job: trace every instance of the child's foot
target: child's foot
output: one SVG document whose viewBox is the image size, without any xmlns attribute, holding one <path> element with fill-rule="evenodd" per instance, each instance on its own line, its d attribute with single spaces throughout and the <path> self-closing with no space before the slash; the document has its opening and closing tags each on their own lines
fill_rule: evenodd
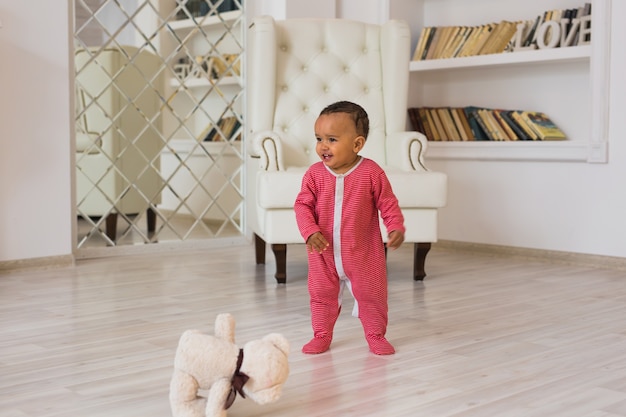
<svg viewBox="0 0 626 417">
<path fill-rule="evenodd" d="M 367 341 L 371 352 L 377 355 L 390 355 L 395 353 L 395 349 L 387 340 L 384 336 L 366 336 Z"/>
<path fill-rule="evenodd" d="M 324 352 L 328 350 L 332 341 L 332 337 L 328 336 L 324 336 L 320 337 L 316 336 L 303 346 L 302 352 L 306 354 L 319 354 Z"/>
</svg>

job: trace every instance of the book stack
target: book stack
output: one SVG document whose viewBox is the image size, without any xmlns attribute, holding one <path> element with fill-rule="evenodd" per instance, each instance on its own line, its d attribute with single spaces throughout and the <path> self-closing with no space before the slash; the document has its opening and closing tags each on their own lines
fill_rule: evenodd
<svg viewBox="0 0 626 417">
<path fill-rule="evenodd" d="M 177 20 L 187 19 L 189 16 L 194 17 L 206 16 L 207 14 L 212 15 L 240 9 L 242 5 L 238 5 L 234 0 L 188 0 L 184 1 L 179 1 L 180 5 L 176 15 Z"/>
<path fill-rule="evenodd" d="M 461 26 L 427 27 L 423 28 L 414 53 L 413 60 L 440 59 L 498 53 L 503 52 L 515 34 L 518 22 L 502 21 L 498 23 L 493 23 L 477 26 Z"/>
<path fill-rule="evenodd" d="M 195 62 L 188 56 L 180 58 L 174 68 L 174 72 L 180 80 L 184 80 L 191 78 L 207 78 L 215 80 L 230 76 L 240 76 L 241 61 L 238 54 L 222 54 L 224 55 L 195 56 Z"/>
<path fill-rule="evenodd" d="M 548 10 L 531 20 L 513 21 L 506 20 L 475 26 L 442 26 L 438 27 L 432 26 L 422 28 L 412 59 L 416 61 L 423 60 L 452 58 L 509 52 L 514 50 L 514 41 L 520 24 L 522 28 L 519 47 L 529 47 L 537 44 L 537 29 L 545 22 L 551 20 L 559 21 L 564 18 L 570 19 L 568 27 L 571 27 L 571 19 L 591 14 L 591 3 L 586 3 L 582 6 L 577 8 Z M 572 34 L 573 41 L 569 46 L 578 44 L 579 40 L 577 34 Z"/>
<path fill-rule="evenodd" d="M 424 134 L 429 141 L 474 141 L 479 140 L 490 141 L 545 140 L 563 140 L 567 138 L 564 133 L 545 113 L 534 111 L 528 111 L 493 109 L 474 106 L 464 107 L 429 107 L 409 108 L 408 113 L 413 129 Z"/>
<path fill-rule="evenodd" d="M 241 61 L 238 54 L 225 54 L 221 55 L 216 55 L 210 58 L 211 78 L 216 79 L 222 78 L 226 76 L 236 76 L 240 75 L 240 63 Z"/>
<path fill-rule="evenodd" d="M 238 118 L 234 116 L 224 117 L 220 119 L 216 126 L 209 124 L 205 130 L 200 134 L 199 139 L 203 141 L 224 141 L 241 140 L 241 124 Z"/>
</svg>

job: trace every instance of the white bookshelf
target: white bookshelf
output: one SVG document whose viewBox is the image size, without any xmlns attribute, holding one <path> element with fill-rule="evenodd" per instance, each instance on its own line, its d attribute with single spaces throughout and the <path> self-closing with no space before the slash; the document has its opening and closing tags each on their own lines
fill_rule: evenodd
<svg viewBox="0 0 626 417">
<path fill-rule="evenodd" d="M 175 20 L 168 22 L 168 26 L 174 31 L 181 32 L 196 30 L 199 28 L 209 28 L 223 25 L 223 23 L 233 22 L 243 15 L 241 10 L 237 10 L 235 11 L 230 11 L 222 13 L 218 15 L 211 15 L 190 19 Z"/>
<path fill-rule="evenodd" d="M 426 157 L 430 159 L 509 160 L 591 162 L 606 162 L 608 158 L 608 102 L 610 10 L 611 0 L 592 0 L 592 39 L 590 45 L 586 45 L 437 60 L 412 61 L 409 68 L 411 75 L 409 107 L 438 106 L 462 107 L 472 105 L 495 108 L 545 111 L 564 130 L 568 137 L 565 141 L 515 142 L 430 142 Z M 472 9 L 466 0 L 423 0 L 410 3 L 406 0 L 403 12 L 410 6 L 412 13 L 420 13 L 421 19 L 411 20 L 413 37 L 417 37 L 423 26 L 474 25 L 507 19 L 530 19 L 547 9 L 581 7 L 585 2 L 576 0 L 516 1 L 504 8 L 500 0 L 483 0 L 480 6 Z"/>
<path fill-rule="evenodd" d="M 242 196 L 235 185 L 241 175 L 242 157 L 242 141 L 201 141 L 209 126 L 215 126 L 221 118 L 242 114 L 243 76 L 232 72 L 216 78 L 196 68 L 191 68 L 187 76 L 175 71 L 173 63 L 167 85 L 168 105 L 178 113 L 179 118 L 170 117 L 165 113 L 166 136 L 171 137 L 162 153 L 162 175 L 169 180 L 168 187 L 164 190 L 161 208 L 180 214 L 200 216 L 206 221 L 211 220 L 223 221 L 229 218 L 240 218 L 236 212 L 241 204 Z M 227 54 L 243 54 L 245 16 L 242 10 L 237 10 L 199 17 L 168 21 L 162 32 L 164 55 L 182 58 L 217 57 Z M 184 202 L 181 206 L 181 195 Z M 240 127 L 239 134 L 244 130 Z"/>
<path fill-rule="evenodd" d="M 218 80 L 215 79 L 190 77 L 183 79 L 176 77 L 170 79 L 169 83 L 172 88 L 190 88 L 194 89 L 198 88 L 221 87 L 241 87 L 241 78 L 233 76 L 227 76 L 229 77 L 224 77 Z"/>
</svg>

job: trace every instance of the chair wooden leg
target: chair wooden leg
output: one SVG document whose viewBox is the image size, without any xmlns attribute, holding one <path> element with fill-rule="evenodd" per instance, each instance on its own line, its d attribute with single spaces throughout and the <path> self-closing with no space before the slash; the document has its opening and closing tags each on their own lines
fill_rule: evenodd
<svg viewBox="0 0 626 417">
<path fill-rule="evenodd" d="M 261 238 L 258 235 L 254 234 L 255 250 L 256 264 L 265 264 L 266 244 L 266 242 Z"/>
<path fill-rule="evenodd" d="M 147 211 L 147 226 L 148 232 L 154 232 L 156 228 L 156 213 L 152 208 L 148 208 Z"/>
<path fill-rule="evenodd" d="M 272 244 L 271 247 L 274 253 L 276 261 L 276 270 L 275 277 L 277 282 L 282 284 L 286 283 L 286 260 L 287 244 Z"/>
<path fill-rule="evenodd" d="M 431 248 L 431 242 L 425 243 L 414 243 L 414 281 L 422 281 L 426 275 L 425 270 L 425 259 L 427 254 Z"/>
<path fill-rule="evenodd" d="M 105 231 L 110 240 L 114 242 L 116 241 L 117 220 L 118 214 L 115 212 L 113 212 L 108 214 L 105 220 Z"/>
</svg>

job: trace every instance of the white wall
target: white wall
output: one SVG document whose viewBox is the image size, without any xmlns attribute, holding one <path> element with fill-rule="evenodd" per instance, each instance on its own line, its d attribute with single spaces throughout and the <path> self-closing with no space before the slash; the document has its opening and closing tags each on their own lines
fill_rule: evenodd
<svg viewBox="0 0 626 417">
<path fill-rule="evenodd" d="M 246 2 L 246 12 L 249 18 L 256 16 L 267 15 L 272 16 L 279 21 L 288 18 L 312 17 L 313 18 L 331 18 L 336 16 L 336 0 L 318 0 L 314 1 L 308 0 L 256 0 Z"/>
<path fill-rule="evenodd" d="M 36 0 L 30 1 L 0 0 L 0 55 L 0 261 L 50 257 L 71 254 L 72 246 L 70 132 L 68 42 L 68 0 Z"/>
<path fill-rule="evenodd" d="M 0 53 L 0 110 L 2 115 L 0 131 L 0 261 L 71 254 L 73 234 L 71 183 L 72 173 L 69 100 L 68 0 L 36 0 L 28 2 L 0 0 Z M 626 105 L 626 78 L 619 76 L 626 71 L 626 52 L 621 46 L 626 43 L 626 27 L 621 24 L 620 17 L 626 15 L 626 2 L 613 1 L 612 26 L 609 164 L 536 162 L 432 161 L 430 167 L 448 173 L 450 181 L 449 203 L 440 216 L 440 239 L 626 257 L 626 185 L 626 144 L 621 126 Z M 377 6 L 365 20 L 378 19 Z M 344 11 L 338 17 L 355 18 Z M 363 9 L 356 13 L 362 17 Z"/>
</svg>

